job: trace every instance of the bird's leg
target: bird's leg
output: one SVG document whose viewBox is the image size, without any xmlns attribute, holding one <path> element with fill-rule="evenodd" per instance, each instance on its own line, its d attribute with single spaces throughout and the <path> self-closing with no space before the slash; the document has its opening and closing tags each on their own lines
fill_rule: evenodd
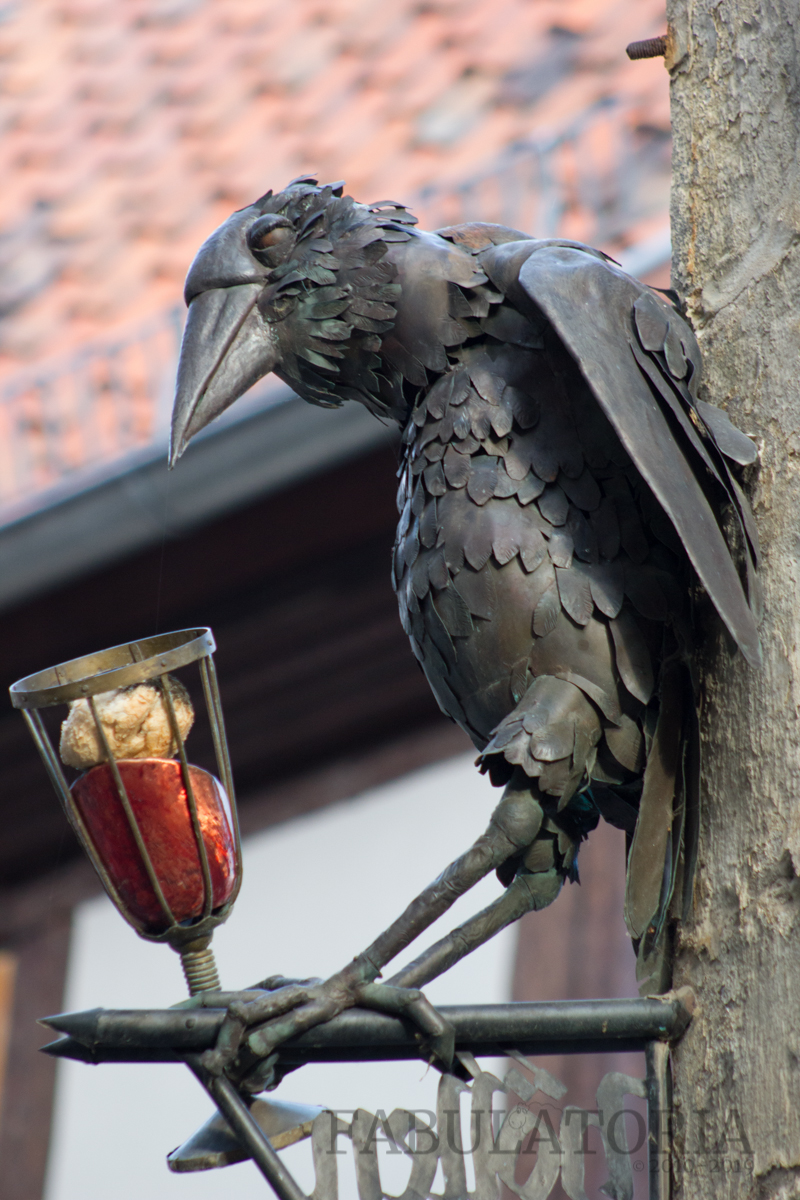
<svg viewBox="0 0 800 1200">
<path fill-rule="evenodd" d="M 565 875 L 563 863 L 558 863 L 557 834 L 548 829 L 542 831 L 523 857 L 516 875 L 501 897 L 429 948 L 411 963 L 387 981 L 387 985 L 399 988 L 419 988 L 439 976 L 472 951 L 489 940 L 501 930 L 530 911 L 542 909 L 554 901 L 561 890 Z"/>
<path fill-rule="evenodd" d="M 355 1005 L 411 1016 L 431 1039 L 434 1053 L 448 1067 L 452 1054 L 452 1037 L 445 1023 L 422 994 L 375 983 L 384 967 L 484 876 L 531 845 L 543 821 L 542 809 L 531 791 L 531 782 L 518 768 L 492 816 L 488 828 L 467 851 L 448 866 L 364 952 L 322 984 L 292 984 L 255 999 L 234 1001 L 229 1007 L 214 1049 L 203 1054 L 203 1067 L 217 1075 L 237 1061 L 237 1074 L 250 1073 L 249 1084 L 261 1090 L 258 1068 L 251 1074 L 254 1064 L 269 1057 L 282 1042 L 328 1020 Z M 259 1027 L 246 1036 L 254 1025 Z"/>
</svg>

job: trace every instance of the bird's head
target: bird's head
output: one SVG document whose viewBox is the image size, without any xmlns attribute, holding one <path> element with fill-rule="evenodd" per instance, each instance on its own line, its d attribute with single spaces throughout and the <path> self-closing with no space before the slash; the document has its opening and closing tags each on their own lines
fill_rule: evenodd
<svg viewBox="0 0 800 1200">
<path fill-rule="evenodd" d="M 354 399 L 376 415 L 404 425 L 423 392 L 450 365 L 462 345 L 482 331 L 472 317 L 482 318 L 501 297 L 490 289 L 473 253 L 446 236 L 415 230 L 416 218 L 402 205 L 388 200 L 365 206 L 342 194 L 342 183 L 323 186 L 303 176 L 277 194 L 270 193 L 228 218 L 201 247 L 187 275 L 185 294 L 189 310 L 179 361 L 170 461 L 174 463 L 192 438 L 263 376 L 273 371 L 309 403 L 334 408 Z"/>
<path fill-rule="evenodd" d="M 227 219 L 203 244 L 190 268 L 185 287 L 188 315 L 182 342 L 173 415 L 170 463 L 174 464 L 193 437 L 261 378 L 274 370 L 308 401 L 337 408 L 345 399 L 358 399 L 380 415 L 389 413 L 393 405 L 380 397 L 374 369 L 381 333 L 391 329 L 396 313 L 394 302 L 400 294 L 396 267 L 385 257 L 389 243 L 409 240 L 408 226 L 416 220 L 400 206 L 384 204 L 367 208 L 342 195 L 342 183 L 320 187 L 314 179 L 302 177 L 277 194 L 270 193 Z"/>
</svg>

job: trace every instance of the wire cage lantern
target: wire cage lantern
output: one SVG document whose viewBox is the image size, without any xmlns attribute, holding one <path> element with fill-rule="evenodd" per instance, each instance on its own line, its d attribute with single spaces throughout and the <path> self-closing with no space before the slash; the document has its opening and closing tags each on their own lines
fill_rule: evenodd
<svg viewBox="0 0 800 1200">
<path fill-rule="evenodd" d="M 240 837 L 231 769 L 213 654 L 216 647 L 210 628 L 179 630 L 128 643 L 62 663 L 15 682 L 10 689 L 12 705 L 21 710 L 69 821 L 117 910 L 144 940 L 168 943 L 180 956 L 191 995 L 221 988 L 210 944 L 214 928 L 226 920 L 239 892 L 242 874 Z M 114 694 L 129 695 L 140 685 L 149 685 L 160 704 L 159 716 L 167 734 L 163 757 L 120 753 L 114 730 L 100 712 L 99 698 Z M 170 672 L 197 663 L 220 779 L 188 762 L 184 742 L 187 724 L 181 720 L 189 695 Z M 65 774 L 63 740 L 59 757 L 39 710 L 69 704 L 71 713 L 82 701 L 85 733 L 95 746 L 95 763 L 69 783 Z"/>
</svg>

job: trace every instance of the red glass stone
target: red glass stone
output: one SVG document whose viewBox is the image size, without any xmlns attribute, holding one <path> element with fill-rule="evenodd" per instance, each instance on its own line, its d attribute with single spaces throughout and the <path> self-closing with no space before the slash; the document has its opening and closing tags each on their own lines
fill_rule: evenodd
<svg viewBox="0 0 800 1200">
<path fill-rule="evenodd" d="M 174 760 L 152 759 L 118 760 L 117 766 L 156 876 L 176 922 L 200 916 L 204 906 L 204 889 L 199 852 L 195 840 L 180 763 Z M 98 856 L 133 919 L 149 933 L 163 933 L 169 926 L 147 874 L 128 822 L 109 766 L 105 762 L 90 769 L 73 783 L 71 789 L 77 808 L 89 832 Z M 228 799 L 220 782 L 200 767 L 189 766 L 190 778 L 197 806 L 199 823 L 208 857 L 215 910 L 230 897 L 235 881 L 235 856 Z"/>
</svg>

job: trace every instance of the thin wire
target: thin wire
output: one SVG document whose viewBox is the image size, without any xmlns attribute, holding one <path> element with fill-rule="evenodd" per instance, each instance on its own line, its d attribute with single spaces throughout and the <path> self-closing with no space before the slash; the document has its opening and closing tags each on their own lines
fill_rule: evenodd
<svg viewBox="0 0 800 1200">
<path fill-rule="evenodd" d="M 167 475 L 164 496 L 160 553 L 156 597 L 154 634 L 158 635 L 160 627 L 161 604 L 162 598 L 168 522 L 171 499 L 172 472 L 167 467 Z"/>
</svg>

